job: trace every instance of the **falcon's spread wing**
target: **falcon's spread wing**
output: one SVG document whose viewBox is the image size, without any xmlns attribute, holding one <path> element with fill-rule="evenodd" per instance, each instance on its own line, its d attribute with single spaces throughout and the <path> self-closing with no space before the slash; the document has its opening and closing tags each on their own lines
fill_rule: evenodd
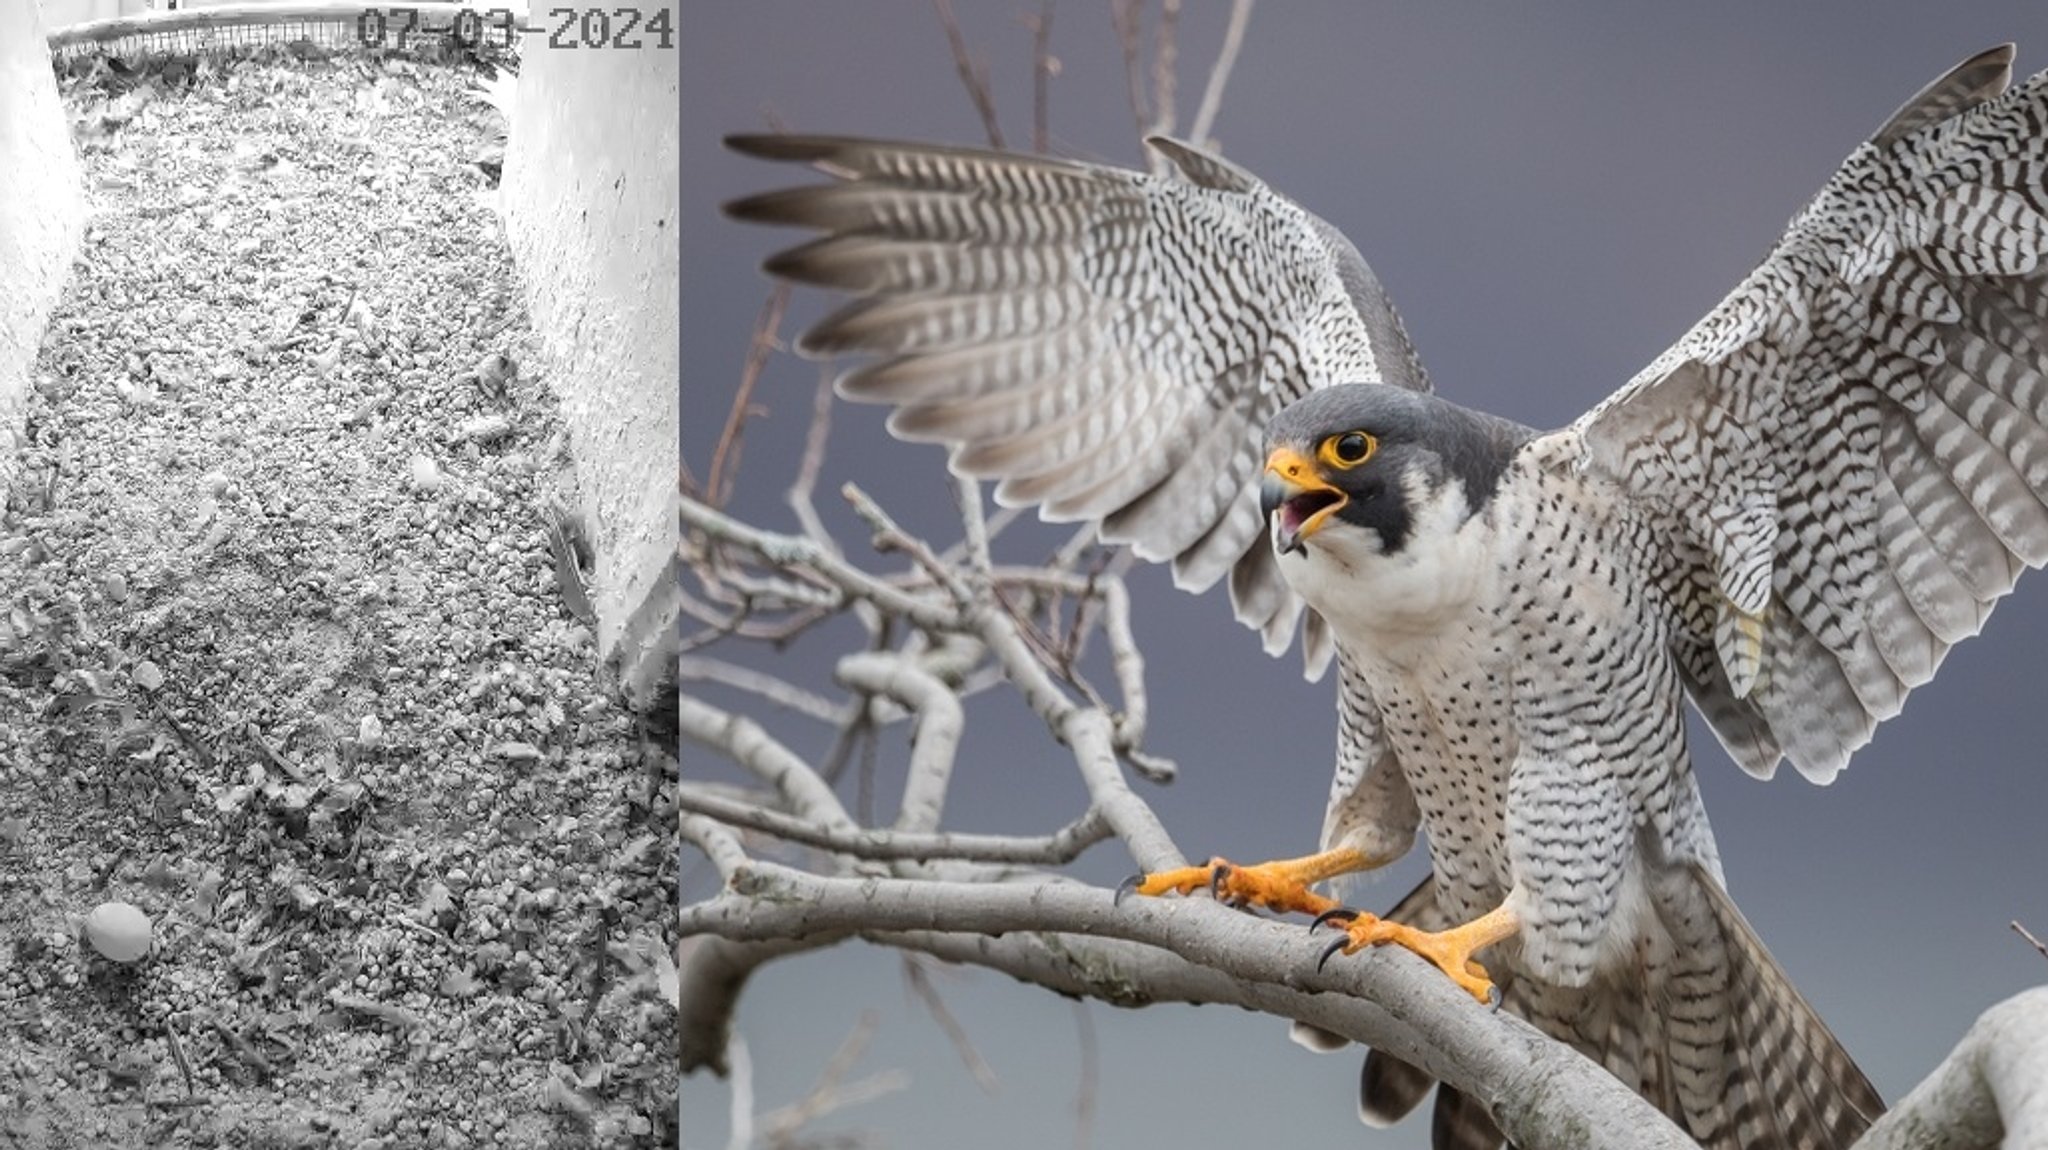
<svg viewBox="0 0 2048 1150">
<path fill-rule="evenodd" d="M 1038 505 L 1046 519 L 1094 521 L 1107 542 L 1129 543 L 1143 559 L 1171 562 L 1179 585 L 1204 590 L 1229 571 L 1234 611 L 1276 654 L 1290 643 L 1302 605 L 1281 579 L 1256 503 L 1260 439 L 1266 420 L 1287 403 L 1327 383 L 1378 382 L 1427 391 L 1427 380 L 1380 286 L 1354 248 L 1334 229 L 1231 163 L 1171 139 L 1149 141 L 1177 165 L 1179 179 L 1060 159 L 966 149 L 824 137 L 744 136 L 727 143 L 750 156 L 810 163 L 842 181 L 755 196 L 727 206 L 738 219 L 820 228 L 825 237 L 770 259 L 773 274 L 862 296 L 812 329 L 801 345 L 813 354 L 868 353 L 887 357 L 839 379 L 843 397 L 898 406 L 889 424 L 900 437 L 948 443 L 957 472 L 1001 481 L 995 495 L 1006 504 Z M 1303 645 L 1312 675 L 1321 673 L 1332 644 L 1312 612 Z"/>
<path fill-rule="evenodd" d="M 1952 644 L 1976 632 L 2024 567 L 2048 561 L 2048 127 L 2048 76 L 2009 92 L 2010 45 L 1973 57 L 1915 97 L 1844 164 L 1753 274 L 1650 368 L 1564 433 L 1583 436 L 1583 465 L 1621 484 L 1672 563 L 1666 581 L 1678 654 L 1696 701 L 1734 757 L 1754 774 L 1769 775 L 1783 755 L 1809 778 L 1826 782 L 1936 668 Z"/>
</svg>

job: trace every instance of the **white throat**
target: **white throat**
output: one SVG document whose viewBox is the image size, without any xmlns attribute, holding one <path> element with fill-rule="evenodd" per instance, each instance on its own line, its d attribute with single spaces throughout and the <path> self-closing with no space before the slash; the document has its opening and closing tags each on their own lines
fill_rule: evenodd
<svg viewBox="0 0 2048 1150">
<path fill-rule="evenodd" d="M 1466 516 L 1466 500 L 1460 482 L 1453 480 L 1431 494 L 1419 479 L 1410 479 L 1405 499 L 1413 511 L 1412 528 L 1399 554 L 1387 555 L 1378 533 L 1335 519 L 1304 541 L 1303 551 L 1279 556 L 1281 572 L 1291 587 L 1326 619 L 1346 646 L 1398 663 L 1452 635 L 1465 633 L 1487 600 L 1499 571 L 1492 555 L 1493 534 L 1487 515 Z"/>
</svg>

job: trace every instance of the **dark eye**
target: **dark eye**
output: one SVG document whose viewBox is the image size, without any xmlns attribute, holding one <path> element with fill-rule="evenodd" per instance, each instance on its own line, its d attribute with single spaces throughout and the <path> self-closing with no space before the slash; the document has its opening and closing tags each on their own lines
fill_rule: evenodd
<svg viewBox="0 0 2048 1150">
<path fill-rule="evenodd" d="M 1342 467 L 1353 467 L 1363 463 L 1372 455 L 1376 447 L 1376 442 L 1372 436 L 1360 431 L 1353 431 L 1326 440 L 1324 448 L 1328 461 Z"/>
</svg>

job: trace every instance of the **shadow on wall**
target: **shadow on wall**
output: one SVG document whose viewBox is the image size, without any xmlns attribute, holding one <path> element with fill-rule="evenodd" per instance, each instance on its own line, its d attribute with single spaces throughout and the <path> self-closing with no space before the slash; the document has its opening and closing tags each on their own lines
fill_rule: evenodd
<svg viewBox="0 0 2048 1150">
<path fill-rule="evenodd" d="M 678 151 L 679 51 L 650 33 L 635 50 L 545 46 L 561 41 L 530 36 L 524 52 L 502 187 L 509 239 L 572 436 L 585 521 L 593 526 L 599 568 L 590 594 L 598 614 L 600 648 L 618 661 L 622 680 L 636 703 L 651 704 L 673 662 L 680 598 L 676 554 L 678 447 L 679 170 Z M 676 2 L 664 0 L 668 29 L 679 25 Z M 650 7 L 645 26 L 658 28 Z"/>
<path fill-rule="evenodd" d="M 82 235 L 86 203 L 45 41 L 47 27 L 34 4 L 0 3 L 0 492 L 11 486 L 27 386 L 45 323 L 58 298 Z"/>
</svg>

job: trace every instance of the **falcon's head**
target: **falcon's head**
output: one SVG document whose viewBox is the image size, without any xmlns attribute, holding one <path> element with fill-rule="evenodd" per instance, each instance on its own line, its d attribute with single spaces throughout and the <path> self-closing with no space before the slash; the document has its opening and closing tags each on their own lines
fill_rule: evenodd
<svg viewBox="0 0 2048 1150">
<path fill-rule="evenodd" d="M 1269 517 L 1283 572 L 1312 603 L 1329 613 L 1319 575 L 1342 576 L 1349 582 L 1369 577 L 1386 560 L 1427 579 L 1436 567 L 1451 560 L 1468 522 L 1488 504 L 1516 450 L 1533 434 L 1529 429 L 1420 393 L 1383 385 L 1351 384 L 1322 389 L 1281 411 L 1268 426 L 1266 467 L 1260 491 L 1262 511 Z"/>
</svg>

